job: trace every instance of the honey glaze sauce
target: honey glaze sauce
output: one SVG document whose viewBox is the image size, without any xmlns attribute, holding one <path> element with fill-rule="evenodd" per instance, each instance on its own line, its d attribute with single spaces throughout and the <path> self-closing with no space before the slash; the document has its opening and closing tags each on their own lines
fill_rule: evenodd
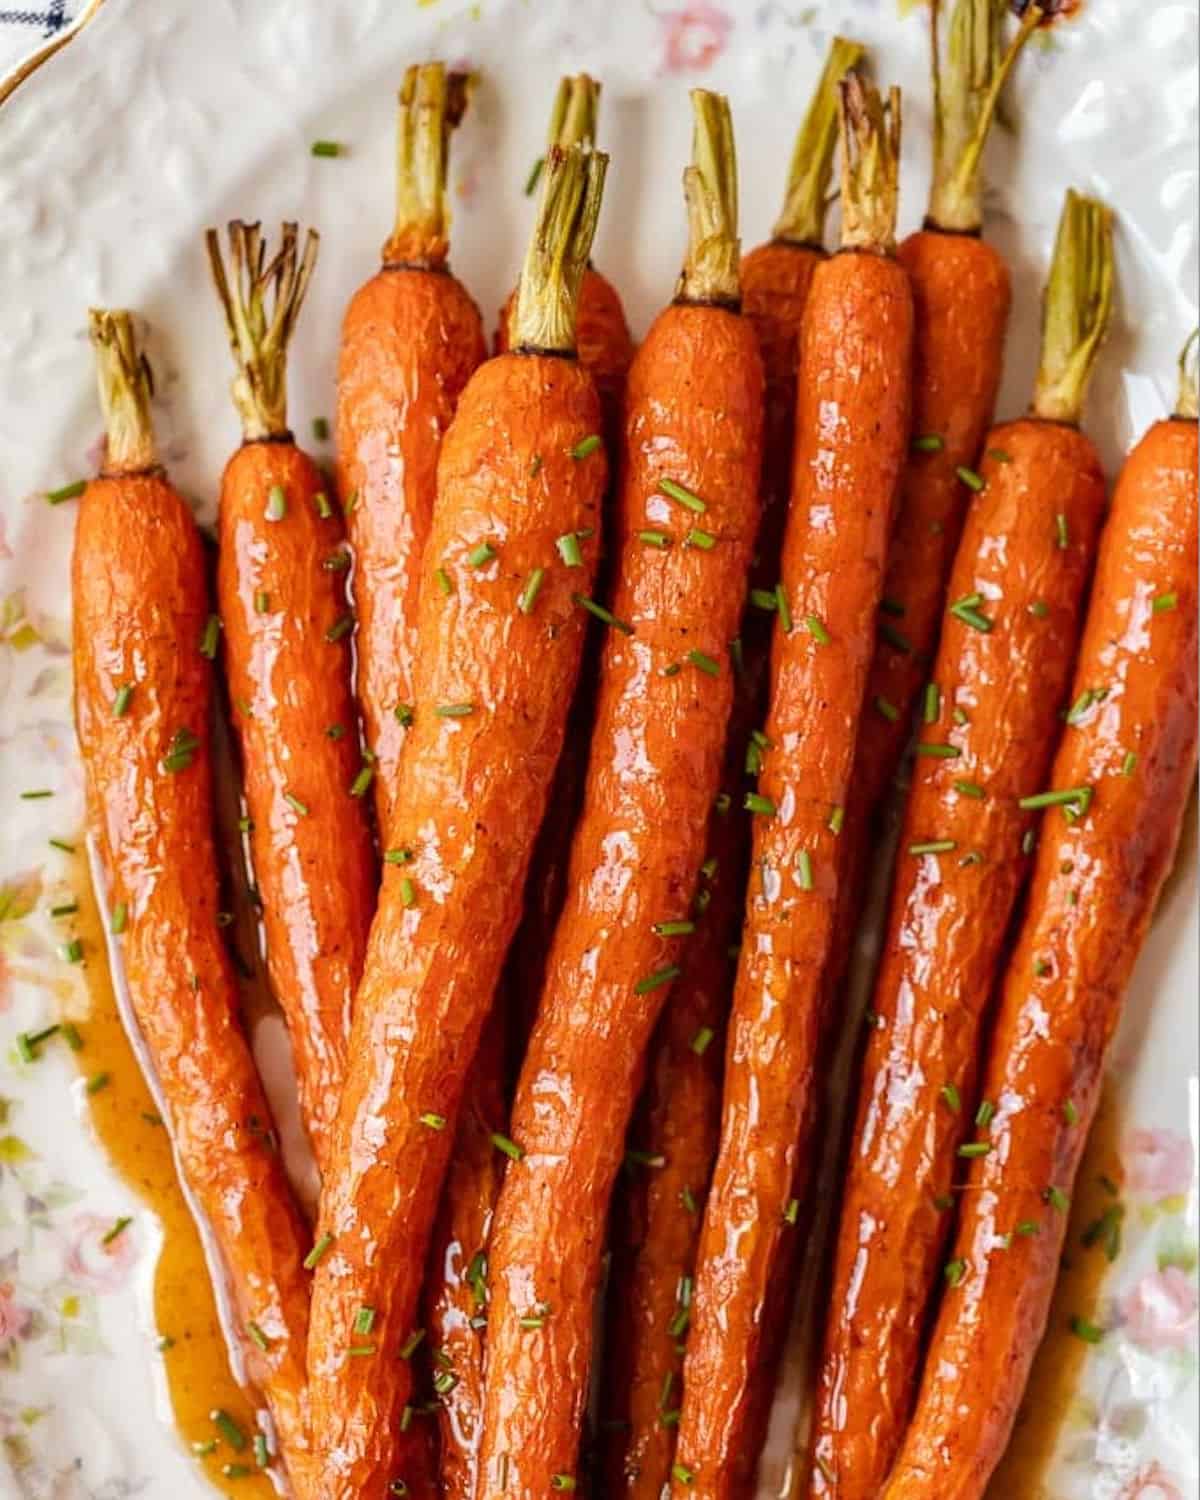
<svg viewBox="0 0 1200 1500">
<path fill-rule="evenodd" d="M 96 1136 L 116 1171 L 158 1220 L 163 1243 L 155 1270 L 153 1303 L 155 1330 L 174 1419 L 181 1438 L 221 1494 L 248 1499 L 276 1497 L 276 1487 L 257 1460 L 258 1402 L 253 1392 L 240 1385 L 232 1370 L 201 1237 L 179 1183 L 170 1140 L 123 1024 L 107 958 L 105 932 L 85 857 L 78 855 L 71 884 L 80 910 L 73 918 L 74 934 L 82 945 L 87 1007 L 72 1017 L 83 1045 L 72 1054 L 84 1080 L 78 1089 Z"/>
</svg>

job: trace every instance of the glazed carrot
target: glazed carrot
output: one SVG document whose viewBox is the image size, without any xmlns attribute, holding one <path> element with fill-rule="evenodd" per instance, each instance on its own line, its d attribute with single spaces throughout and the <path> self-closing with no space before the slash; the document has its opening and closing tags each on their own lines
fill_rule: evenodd
<svg viewBox="0 0 1200 1500">
<path fill-rule="evenodd" d="M 982 1029 L 1012 912 L 1030 863 L 1024 844 L 1034 820 L 1020 800 L 1050 769 L 1082 619 L 1106 492 L 1099 456 L 1077 426 L 1093 361 L 1108 322 L 1112 292 L 1111 217 L 1102 205 L 1068 194 L 1048 288 L 1039 394 L 1029 417 L 992 429 L 951 577 L 947 616 L 926 696 L 913 783 L 902 832 L 883 956 L 870 1005 L 876 1020 L 866 1055 L 842 1215 L 814 1425 L 813 1496 L 874 1500 L 894 1459 L 915 1398 L 922 1336 L 949 1229 L 957 1151 L 970 1132 Z"/>
<path fill-rule="evenodd" d="M 812 278 L 801 338 L 793 482 L 778 588 L 769 711 L 758 788 L 744 799 L 754 818 L 752 873 L 733 1002 L 720 1145 L 699 1248 L 672 1493 L 724 1498 L 738 1493 L 753 1457 L 747 1450 L 764 1310 L 799 1214 L 795 1184 L 812 1151 L 809 1102 L 816 1057 L 823 975 L 828 964 L 838 890 L 837 848 L 871 651 L 892 509 L 907 444 L 913 310 L 907 275 L 893 256 L 899 141 L 899 93 L 886 111 L 875 91 L 853 72 L 841 85 L 843 251 L 817 267 Z"/>
<path fill-rule="evenodd" d="M 450 134 L 465 111 L 468 79 L 433 63 L 408 69 L 399 97 L 396 226 L 383 248 L 383 267 L 358 290 L 345 313 L 339 354 L 336 427 L 338 484 L 354 554 L 353 592 L 356 618 L 358 692 L 368 745 L 376 757 L 373 787 L 381 835 L 386 839 L 400 753 L 412 707 L 421 562 L 434 501 L 439 451 L 462 391 L 486 353 L 480 310 L 448 269 L 448 214 L 445 199 Z"/>
<path fill-rule="evenodd" d="M 167 480 L 156 456 L 150 418 L 151 373 L 136 347 L 129 313 L 93 311 L 90 318 L 108 434 L 105 465 L 81 498 L 72 569 L 76 724 L 86 777 L 89 822 L 108 882 L 110 928 L 118 934 L 124 972 L 145 1055 L 159 1084 L 182 1177 L 213 1232 L 230 1293 L 238 1352 L 271 1411 L 280 1453 L 294 1480 L 299 1478 L 305 1455 L 303 1389 L 308 1290 L 303 1261 L 309 1242 L 276 1146 L 269 1108 L 241 1024 L 236 983 L 218 924 L 218 872 L 213 833 L 212 771 L 208 737 L 213 688 L 211 619 L 202 542 L 189 508 Z"/>
<path fill-rule="evenodd" d="M 572 849 L 567 902 L 555 933 L 540 1010 L 517 1090 L 511 1125 L 518 1156 L 507 1169 L 488 1256 L 491 1303 L 480 1499 L 541 1496 L 577 1485 L 576 1464 L 592 1347 L 592 1318 L 608 1205 L 651 1034 L 693 926 L 692 908 L 702 864 L 708 814 L 716 795 L 734 675 L 728 647 L 737 625 L 759 510 L 763 374 L 753 330 L 739 315 L 736 170 L 728 103 L 697 90 L 694 164 L 684 174 L 692 237 L 676 303 L 659 316 L 634 360 L 627 390 L 610 633 L 603 660 L 584 806 Z"/>
<path fill-rule="evenodd" d="M 348 1075 L 336 1132 L 337 1151 L 322 1195 L 309 1353 L 313 1445 L 324 1466 L 309 1495 L 351 1500 L 408 1484 L 414 1395 L 410 1357 L 421 1342 L 420 1289 L 464 1084 L 519 914 L 523 879 L 561 745 L 587 615 L 576 599 L 590 597 L 600 505 L 607 479 L 598 395 L 573 355 L 575 301 L 599 211 L 606 157 L 579 151 L 551 155 L 539 218 L 523 276 L 517 351 L 486 363 L 467 386 L 442 450 L 434 515 L 422 568 L 412 732 L 404 754 L 380 901 L 356 1006 Z M 434 1394 L 442 1394 L 458 1378 L 434 1353 Z"/>
<path fill-rule="evenodd" d="M 1069 1200 L 1098 1099 L 1106 1058 L 1128 983 L 1175 855 L 1197 759 L 1197 449 L 1195 384 L 1186 379 L 1178 416 L 1153 426 L 1124 464 L 1104 533 L 1072 694 L 1073 705 L 1048 782 L 1030 785 L 1027 806 L 1046 806 L 1028 907 L 1003 983 L 982 1094 L 996 1109 L 979 1143 L 993 1148 L 973 1162 L 915 1415 L 885 1493 L 887 1500 L 980 1500 L 1007 1443 L 1033 1358 L 1045 1328 L 1064 1242 Z M 1100 1338 L 1105 1330 L 1084 1325 L 1079 1336 Z"/>
<path fill-rule="evenodd" d="M 208 231 L 207 245 L 218 293 L 226 315 L 237 373 L 233 389 L 245 440 L 224 471 L 219 508 L 218 598 L 231 705 L 241 753 L 251 856 L 262 907 L 269 978 L 287 1021 L 297 1073 L 302 1117 L 320 1169 L 326 1169 L 346 1063 L 353 995 L 360 978 L 376 890 L 375 860 L 364 800 L 375 770 L 360 754 L 348 638 L 352 623 L 343 582 L 350 563 L 341 523 L 314 462 L 291 440 L 286 413 L 286 354 L 317 251 L 317 237 L 312 231 L 298 261 L 296 225 L 284 224 L 280 250 L 268 264 L 259 225 L 229 225 L 232 283 L 227 276 L 215 230 Z"/>
<path fill-rule="evenodd" d="M 721 795 L 710 817 L 706 844 L 708 869 L 696 926 L 655 1036 L 633 1137 L 638 1147 L 664 1163 L 659 1169 L 626 1173 L 618 1199 L 608 1300 L 610 1310 L 601 1437 L 607 1495 L 657 1500 L 670 1474 L 675 1435 L 670 1419 L 678 1404 L 688 1289 L 719 1130 L 724 1027 L 735 969 L 729 950 L 736 943 L 743 906 L 750 837 L 749 821 L 737 813 L 747 772 L 761 752 L 756 739 L 766 712 L 765 692 L 781 543 L 790 485 L 798 339 L 809 280 L 820 260 L 837 131 L 837 83 L 862 54 L 859 45 L 836 38 L 796 144 L 784 210 L 771 241 L 742 260 L 743 311 L 757 333 L 765 367 L 763 510 L 750 576 L 752 595 L 740 625 L 741 667 L 735 678 Z"/>
</svg>

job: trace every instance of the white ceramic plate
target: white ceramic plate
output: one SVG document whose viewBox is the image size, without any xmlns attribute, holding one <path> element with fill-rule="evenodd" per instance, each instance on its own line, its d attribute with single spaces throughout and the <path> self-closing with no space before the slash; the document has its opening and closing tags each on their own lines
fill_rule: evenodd
<svg viewBox="0 0 1200 1500">
<path fill-rule="evenodd" d="M 295 218 L 321 228 L 323 253 L 292 361 L 292 413 L 299 434 L 334 405 L 331 381 L 340 310 L 374 265 L 391 216 L 393 94 L 405 63 L 435 54 L 482 68 L 484 81 L 454 148 L 454 265 L 490 316 L 512 283 L 530 211 L 519 190 L 540 147 L 551 90 L 559 72 L 587 68 L 606 82 L 601 137 L 614 159 L 595 258 L 621 287 L 637 332 L 671 292 L 685 236 L 679 182 L 691 134 L 685 89 L 698 81 L 731 93 L 740 137 L 745 243 L 766 237 L 776 209 L 793 133 L 834 29 L 871 43 L 879 75 L 905 87 L 904 229 L 919 223 L 927 187 L 929 110 L 925 20 L 872 0 L 287 0 L 107 0 L 81 35 L 23 84 L 0 112 L 0 1041 L 4 1049 L 0 1154 L 0 1494 L 61 1499 L 139 1495 L 199 1500 L 210 1491 L 169 1426 L 149 1304 L 156 1226 L 109 1169 L 86 1126 L 80 1086 L 65 1048 L 25 1065 L 12 1044 L 78 1000 L 79 976 L 59 960 L 48 907 L 65 871 L 47 836 L 74 833 L 83 815 L 70 711 L 67 580 L 74 507 L 48 507 L 44 492 L 92 471 L 99 425 L 84 318 L 88 303 L 134 306 L 145 315 L 159 388 L 155 415 L 171 474 L 209 520 L 217 476 L 238 431 L 227 395 L 228 355 L 201 248 L 202 227 L 234 217 Z M 1171 405 L 1177 349 L 1196 316 L 1196 10 L 1189 0 L 1095 0 L 1023 60 L 1011 98 L 1018 132 L 998 137 L 990 156 L 989 234 L 1013 263 L 1017 307 L 1000 412 L 1023 407 L 1035 364 L 1037 297 L 1063 192 L 1069 183 L 1105 197 L 1119 212 L 1120 312 L 1096 380 L 1087 423 L 1111 473 L 1133 438 Z M 1072 1500 L 1175 1500 L 1196 1495 L 1196 967 L 1194 854 L 1190 853 L 1138 968 L 1116 1057 L 1128 1209 L 1126 1246 L 1102 1292 L 1109 1337 L 1086 1358 L 1044 1494 Z M 781 1419 L 762 1494 L 776 1493 L 789 1442 Z M 99 1247 L 100 1229 L 126 1213 L 134 1218 L 117 1254 Z M 348 143 L 346 157 L 317 161 L 308 148 L 319 137 Z M 29 787 L 52 788 L 54 799 L 21 801 Z"/>
</svg>

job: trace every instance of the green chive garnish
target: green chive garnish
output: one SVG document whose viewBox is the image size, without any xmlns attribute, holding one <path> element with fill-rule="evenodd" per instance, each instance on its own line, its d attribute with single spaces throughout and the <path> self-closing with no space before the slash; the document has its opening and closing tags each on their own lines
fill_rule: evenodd
<svg viewBox="0 0 1200 1500">
<path fill-rule="evenodd" d="M 822 646 L 830 644 L 831 638 L 822 620 L 814 614 L 805 615 L 805 626 L 814 639 Z"/>
<path fill-rule="evenodd" d="M 1060 1212 L 1067 1212 L 1070 1201 L 1068 1195 L 1056 1186 L 1051 1186 L 1044 1191 L 1043 1200 Z"/>
<path fill-rule="evenodd" d="M 526 180 L 524 190 L 525 196 L 532 196 L 538 184 L 545 166 L 545 157 L 539 157 L 534 163 Z"/>
<path fill-rule="evenodd" d="M 573 601 L 605 624 L 628 635 L 634 635 L 634 627 L 626 622 L 619 620 L 609 611 L 594 600 L 584 595 L 573 594 Z"/>
<path fill-rule="evenodd" d="M 652 929 L 656 935 L 667 937 L 685 936 L 694 933 L 696 924 L 689 920 L 679 920 L 677 921 L 666 921 L 654 924 Z"/>
<path fill-rule="evenodd" d="M 1071 806 L 1081 815 L 1090 805 L 1095 790 L 1090 785 L 1071 788 L 1043 792 L 1019 799 L 1018 806 L 1023 810 L 1035 810 L 1055 806 Z"/>
<path fill-rule="evenodd" d="M 289 791 L 284 793 L 284 799 L 296 814 L 300 817 L 307 817 L 310 813 L 309 807 L 302 801 Z"/>
<path fill-rule="evenodd" d="M 993 462 L 1005 464 L 1012 462 L 1011 454 L 1005 450 L 998 448 L 991 448 L 987 450 L 987 455 Z"/>
<path fill-rule="evenodd" d="M 699 514 L 706 513 L 707 505 L 702 499 L 670 479 L 661 479 L 658 486 L 660 491 L 692 511 Z"/>
<path fill-rule="evenodd" d="M 77 480 L 59 488 L 46 492 L 46 500 L 53 506 L 81 496 L 85 491 L 87 484 L 87 480 Z"/>
<path fill-rule="evenodd" d="M 700 1028 L 695 1035 L 690 1044 L 691 1049 L 696 1056 L 703 1056 L 714 1038 L 715 1034 L 712 1028 L 706 1026 Z"/>
<path fill-rule="evenodd" d="M 392 848 L 385 851 L 382 857 L 385 864 L 406 864 L 411 862 L 414 857 L 411 850 L 404 848 Z"/>
<path fill-rule="evenodd" d="M 959 1258 L 951 1261 L 944 1267 L 944 1275 L 947 1282 L 953 1289 L 960 1286 L 966 1277 L 968 1269 L 967 1260 Z"/>
<path fill-rule="evenodd" d="M 746 793 L 744 799 L 743 805 L 746 811 L 770 817 L 775 816 L 777 810 L 774 801 L 769 797 L 756 793 Z"/>
<path fill-rule="evenodd" d="M 426 1337 L 425 1330 L 422 1328 L 413 1330 L 398 1351 L 399 1358 L 403 1360 L 410 1360 Z"/>
<path fill-rule="evenodd" d="M 941 452 L 944 447 L 944 440 L 939 434 L 927 434 L 914 437 L 911 443 L 912 451 L 926 453 Z"/>
<path fill-rule="evenodd" d="M 900 717 L 899 709 L 883 696 L 877 696 L 874 700 L 874 706 L 879 713 L 890 722 L 897 722 Z"/>
<path fill-rule="evenodd" d="M 1058 512 L 1055 519 L 1055 527 L 1057 547 L 1061 550 L 1066 550 L 1070 542 L 1068 522 L 1066 515 Z"/>
<path fill-rule="evenodd" d="M 785 1208 L 783 1218 L 785 1223 L 793 1227 L 798 1223 L 799 1209 L 799 1200 L 795 1198 L 791 1198 Z"/>
<path fill-rule="evenodd" d="M 217 653 L 221 624 L 219 617 L 215 614 L 210 614 L 206 622 L 199 644 L 199 650 L 202 655 L 210 660 L 214 659 Z"/>
<path fill-rule="evenodd" d="M 672 982 L 682 972 L 679 965 L 668 965 L 644 977 L 635 984 L 634 991 L 638 996 L 650 993 Z"/>
<path fill-rule="evenodd" d="M 416 890 L 414 882 L 409 877 L 404 877 L 399 881 L 398 890 L 402 906 L 406 909 L 412 908 L 416 901 Z"/>
<path fill-rule="evenodd" d="M 694 648 L 687 653 L 688 662 L 707 675 L 718 676 L 720 672 L 719 663 L 710 656 Z"/>
<path fill-rule="evenodd" d="M 1089 1344 L 1096 1345 L 1104 1339 L 1104 1330 L 1094 1323 L 1076 1314 L 1070 1320 L 1070 1330 L 1076 1337 Z"/>
<path fill-rule="evenodd" d="M 314 441 L 323 442 L 327 441 L 330 435 L 330 425 L 328 419 L 320 415 L 313 419 L 311 428 Z"/>
<path fill-rule="evenodd" d="M 118 1218 L 107 1232 L 101 1239 L 101 1246 L 109 1246 L 122 1236 L 127 1228 L 132 1224 L 133 1220 L 128 1216 L 123 1216 Z"/>
<path fill-rule="evenodd" d="M 86 1091 L 88 1095 L 93 1095 L 104 1089 L 111 1080 L 111 1074 L 105 1070 L 92 1075 L 86 1082 Z"/>
<path fill-rule="evenodd" d="M 372 1331 L 376 1317 L 376 1312 L 374 1308 L 367 1306 L 359 1307 L 354 1320 L 353 1327 L 355 1335 L 368 1336 Z"/>
<path fill-rule="evenodd" d="M 793 622 L 789 602 L 784 584 L 781 580 L 776 586 L 777 610 L 781 627 L 785 633 L 790 634 L 793 627 Z"/>
<path fill-rule="evenodd" d="M 170 774 L 177 774 L 190 768 L 195 758 L 195 754 L 201 743 L 200 739 L 185 727 L 177 729 L 161 762 L 163 769 Z"/>
<path fill-rule="evenodd" d="M 949 1108 L 956 1113 L 961 1110 L 961 1095 L 956 1085 L 948 1082 L 940 1091 L 940 1095 Z"/>
<path fill-rule="evenodd" d="M 457 719 L 468 717 L 474 713 L 476 707 L 472 702 L 438 705 L 435 709 L 435 715 L 442 718 Z"/>
<path fill-rule="evenodd" d="M 74 854 L 76 851 L 76 846 L 69 842 L 52 836 L 48 841 L 49 845 L 67 854 Z"/>
<path fill-rule="evenodd" d="M 496 556 L 496 550 L 488 543 L 484 542 L 473 548 L 467 555 L 467 561 L 469 565 L 476 568 L 484 565 Z"/>
<path fill-rule="evenodd" d="M 986 485 L 982 476 L 972 469 L 965 466 L 960 466 L 955 469 L 956 477 L 974 493 L 980 493 Z"/>
<path fill-rule="evenodd" d="M 1049 605 L 1043 600 L 1034 600 L 1028 607 L 1029 612 L 1038 618 L 1046 618 L 1049 614 Z"/>
<path fill-rule="evenodd" d="M 512 1160 L 518 1162 L 523 1160 L 525 1153 L 523 1148 L 509 1137 L 499 1133 L 492 1133 L 490 1139 L 494 1147 Z"/>
<path fill-rule="evenodd" d="M 264 614 L 268 612 L 270 608 L 270 596 L 268 592 L 264 590 L 260 590 L 255 592 L 253 601 L 254 611 L 259 614 Z"/>
<path fill-rule="evenodd" d="M 128 908 L 126 903 L 122 901 L 115 904 L 112 909 L 110 917 L 110 932 L 118 936 L 126 930 L 128 915 Z"/>
<path fill-rule="evenodd" d="M 317 511 L 318 515 L 321 519 L 329 519 L 333 514 L 333 508 L 328 498 L 324 492 L 317 492 L 313 498 L 313 503 Z"/>
<path fill-rule="evenodd" d="M 750 603 L 756 608 L 764 612 L 773 613 L 778 609 L 778 596 L 774 590 L 769 591 L 757 588 L 752 588 L 749 595 Z"/>
<path fill-rule="evenodd" d="M 305 1269 L 312 1270 L 319 1264 L 333 1244 L 335 1238 L 332 1234 L 326 1233 L 317 1240 L 302 1263 Z"/>
<path fill-rule="evenodd" d="M 411 706 L 406 704 L 398 704 L 393 711 L 394 716 L 402 727 L 410 727 L 413 721 L 414 716 L 414 712 Z"/>
<path fill-rule="evenodd" d="M 578 534 L 574 532 L 568 532 L 558 537 L 556 541 L 556 547 L 562 561 L 565 565 L 574 567 L 583 566 L 583 558 Z"/>
<path fill-rule="evenodd" d="M 930 682 L 925 686 L 923 705 L 923 719 L 925 724 L 930 725 L 935 724 L 940 716 L 941 706 L 941 690 L 936 682 Z"/>
<path fill-rule="evenodd" d="M 813 888 L 813 875 L 811 857 L 808 850 L 801 850 L 797 856 L 797 878 L 800 889 L 810 892 Z"/>
<path fill-rule="evenodd" d="M 538 567 L 532 571 L 518 598 L 517 605 L 519 611 L 524 614 L 531 613 L 542 587 L 545 574 L 544 568 Z"/>
<path fill-rule="evenodd" d="M 986 790 L 976 782 L 968 780 L 955 780 L 952 784 L 955 790 L 961 795 L 978 800 L 986 798 Z"/>
<path fill-rule="evenodd" d="M 584 459 L 599 449 L 602 445 L 602 438 L 595 433 L 587 436 L 571 449 L 571 457 L 576 460 Z"/>
<path fill-rule="evenodd" d="M 426 1112 L 419 1115 L 419 1122 L 429 1128 L 438 1131 L 444 1130 L 447 1123 L 445 1116 L 434 1112 Z"/>
<path fill-rule="evenodd" d="M 439 588 L 444 595 L 448 596 L 452 594 L 453 590 L 453 586 L 450 577 L 444 568 L 440 567 L 434 570 L 434 578 Z"/>
<path fill-rule="evenodd" d="M 209 1412 L 210 1420 L 218 1430 L 226 1443 L 236 1452 L 242 1452 L 247 1446 L 247 1439 L 241 1428 L 233 1418 L 223 1409 L 217 1408 Z"/>
<path fill-rule="evenodd" d="M 840 834 L 844 825 L 845 813 L 845 808 L 839 805 L 834 807 L 831 811 L 827 823 L 829 830 L 835 835 Z"/>
<path fill-rule="evenodd" d="M 354 625 L 353 615 L 347 612 L 340 616 L 325 632 L 325 641 L 335 643 L 350 633 Z"/>
<path fill-rule="evenodd" d="M 361 768 L 351 784 L 349 790 L 351 796 L 358 798 L 363 796 L 371 785 L 375 774 L 374 769 L 369 765 Z"/>
<path fill-rule="evenodd" d="M 1073 1127 L 1078 1124 L 1079 1116 L 1077 1108 L 1072 1100 L 1068 1099 L 1064 1104 L 1062 1108 L 1063 1119 L 1067 1125 Z"/>
<path fill-rule="evenodd" d="M 1126 777 L 1131 777 L 1138 763 L 1138 757 L 1136 753 L 1132 751 L 1128 751 L 1125 755 L 1122 763 L 1121 774 Z"/>
<path fill-rule="evenodd" d="M 944 759 L 955 759 L 961 757 L 961 751 L 959 747 L 947 743 L 918 742 L 915 747 L 916 754 L 925 758 Z"/>
<path fill-rule="evenodd" d="M 937 854 L 953 851 L 957 846 L 955 840 L 945 839 L 932 841 L 913 843 L 908 846 L 908 853 L 915 856 Z"/>
<path fill-rule="evenodd" d="M 576 1480 L 574 1476 L 563 1473 L 559 1473 L 552 1476 L 551 1481 L 551 1489 L 558 1491 L 571 1491 L 576 1489 Z"/>
<path fill-rule="evenodd" d="M 717 538 L 714 534 L 699 528 L 690 528 L 685 537 L 685 544 L 706 551 L 710 551 L 716 546 Z"/>
<path fill-rule="evenodd" d="M 340 143 L 328 140 L 317 140 L 311 146 L 311 156 L 318 158 L 335 158 L 341 156 L 346 148 Z"/>
<path fill-rule="evenodd" d="M 682 1463 L 677 1462 L 672 1465 L 671 1473 L 673 1478 L 685 1486 L 691 1486 L 694 1482 L 694 1472 Z"/>
<path fill-rule="evenodd" d="M 114 717 L 123 717 L 127 712 L 134 690 L 133 684 L 127 683 L 120 687 L 114 697 L 112 711 Z"/>
<path fill-rule="evenodd" d="M 981 1129 L 987 1129 L 994 1118 L 996 1111 L 996 1107 L 992 1101 L 985 1099 L 979 1105 L 975 1118 L 975 1125 Z"/>
<path fill-rule="evenodd" d="M 949 606 L 949 613 L 970 627 L 986 633 L 993 629 L 993 622 L 986 616 L 981 613 L 978 606 L 983 603 L 983 596 L 979 593 L 972 593 L 956 601 Z"/>
<path fill-rule="evenodd" d="M 267 521 L 278 522 L 285 517 L 287 509 L 286 495 L 282 485 L 273 485 L 269 492 L 265 512 Z"/>
<path fill-rule="evenodd" d="M 247 1333 L 253 1343 L 265 1353 L 270 1347 L 270 1341 L 256 1322 L 250 1322 L 247 1326 Z"/>
<path fill-rule="evenodd" d="M 1156 596 L 1152 602 L 1152 612 L 1156 614 L 1173 611 L 1178 606 L 1178 594 L 1173 591 Z"/>
</svg>

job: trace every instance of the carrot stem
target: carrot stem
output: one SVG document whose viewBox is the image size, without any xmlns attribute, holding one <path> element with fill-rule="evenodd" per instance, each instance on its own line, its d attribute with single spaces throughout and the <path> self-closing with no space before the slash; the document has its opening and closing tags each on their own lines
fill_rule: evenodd
<svg viewBox="0 0 1200 1500">
<path fill-rule="evenodd" d="M 396 215 L 392 234 L 383 247 L 383 263 L 437 269 L 445 264 L 449 251 L 449 215 L 446 198 L 450 136 L 466 112 L 471 82 L 470 74 L 449 72 L 441 62 L 409 67 L 400 91 L 397 124 Z"/>
<path fill-rule="evenodd" d="M 842 249 L 891 254 L 895 250 L 901 125 L 901 98 L 899 89 L 892 86 L 885 104 L 875 87 L 854 69 L 839 84 L 839 123 L 842 148 Z"/>
<path fill-rule="evenodd" d="M 1022 48 L 1043 19 L 1043 10 L 1032 4 L 1025 10 L 1018 29 L 1006 50 L 1002 41 L 1007 8 L 1005 0 L 957 0 L 950 23 L 944 69 L 939 38 L 940 0 L 932 0 L 931 33 L 934 104 L 934 171 L 927 218 L 930 226 L 950 232 L 976 231 L 982 224 L 982 153 L 1004 86 Z"/>
<path fill-rule="evenodd" d="M 566 151 L 554 145 L 548 152 L 538 213 L 519 284 L 510 333 L 514 350 L 574 353 L 578 297 L 596 229 L 608 163 L 608 155 L 577 145 Z"/>
<path fill-rule="evenodd" d="M 1114 283 L 1112 213 L 1104 204 L 1068 190 L 1058 228 L 1054 254 L 1044 298 L 1041 355 L 1032 410 L 1037 417 L 1077 425 L 1095 360 L 1108 327 L 1112 307 Z"/>
<path fill-rule="evenodd" d="M 132 474 L 145 472 L 157 467 L 157 455 L 150 410 L 153 382 L 149 363 L 137 347 L 130 311 L 92 308 L 89 312 L 90 337 L 96 356 L 100 399 L 106 427 L 106 452 L 102 471 L 107 474 Z"/>
<path fill-rule="evenodd" d="M 731 114 L 727 97 L 698 88 L 691 93 L 694 114 L 693 159 L 684 174 L 684 189 L 689 221 L 689 246 L 676 292 L 676 301 L 688 303 L 737 303 L 740 298 L 740 242 L 738 238 L 738 176 Z"/>
<path fill-rule="evenodd" d="M 314 229 L 308 231 L 302 256 L 297 256 L 297 225 L 289 222 L 282 225 L 280 249 L 273 259 L 266 261 L 266 248 L 260 225 L 233 221 L 228 228 L 233 277 L 231 282 L 226 273 L 216 229 L 207 230 L 206 243 L 216 289 L 224 310 L 236 368 L 232 391 L 246 442 L 287 435 L 286 363 L 288 343 L 296 323 L 317 254 L 319 237 Z M 273 308 L 267 310 L 273 289 Z"/>
<path fill-rule="evenodd" d="M 1200 328 L 1196 328 L 1188 339 L 1179 358 L 1179 390 L 1175 414 L 1179 419 L 1196 420 L 1200 411 L 1200 383 L 1195 362 L 1200 336 Z"/>
<path fill-rule="evenodd" d="M 838 86 L 842 79 L 860 60 L 864 51 L 861 44 L 837 36 L 832 41 L 826 63 L 795 142 L 783 210 L 774 228 L 774 238 L 785 242 L 818 247 L 823 241 L 826 217 L 830 203 L 830 188 L 838 128 Z"/>
<path fill-rule="evenodd" d="M 586 74 L 562 77 L 558 87 L 548 135 L 548 147 L 558 146 L 565 150 L 576 145 L 594 146 L 596 132 L 601 84 Z"/>
</svg>

